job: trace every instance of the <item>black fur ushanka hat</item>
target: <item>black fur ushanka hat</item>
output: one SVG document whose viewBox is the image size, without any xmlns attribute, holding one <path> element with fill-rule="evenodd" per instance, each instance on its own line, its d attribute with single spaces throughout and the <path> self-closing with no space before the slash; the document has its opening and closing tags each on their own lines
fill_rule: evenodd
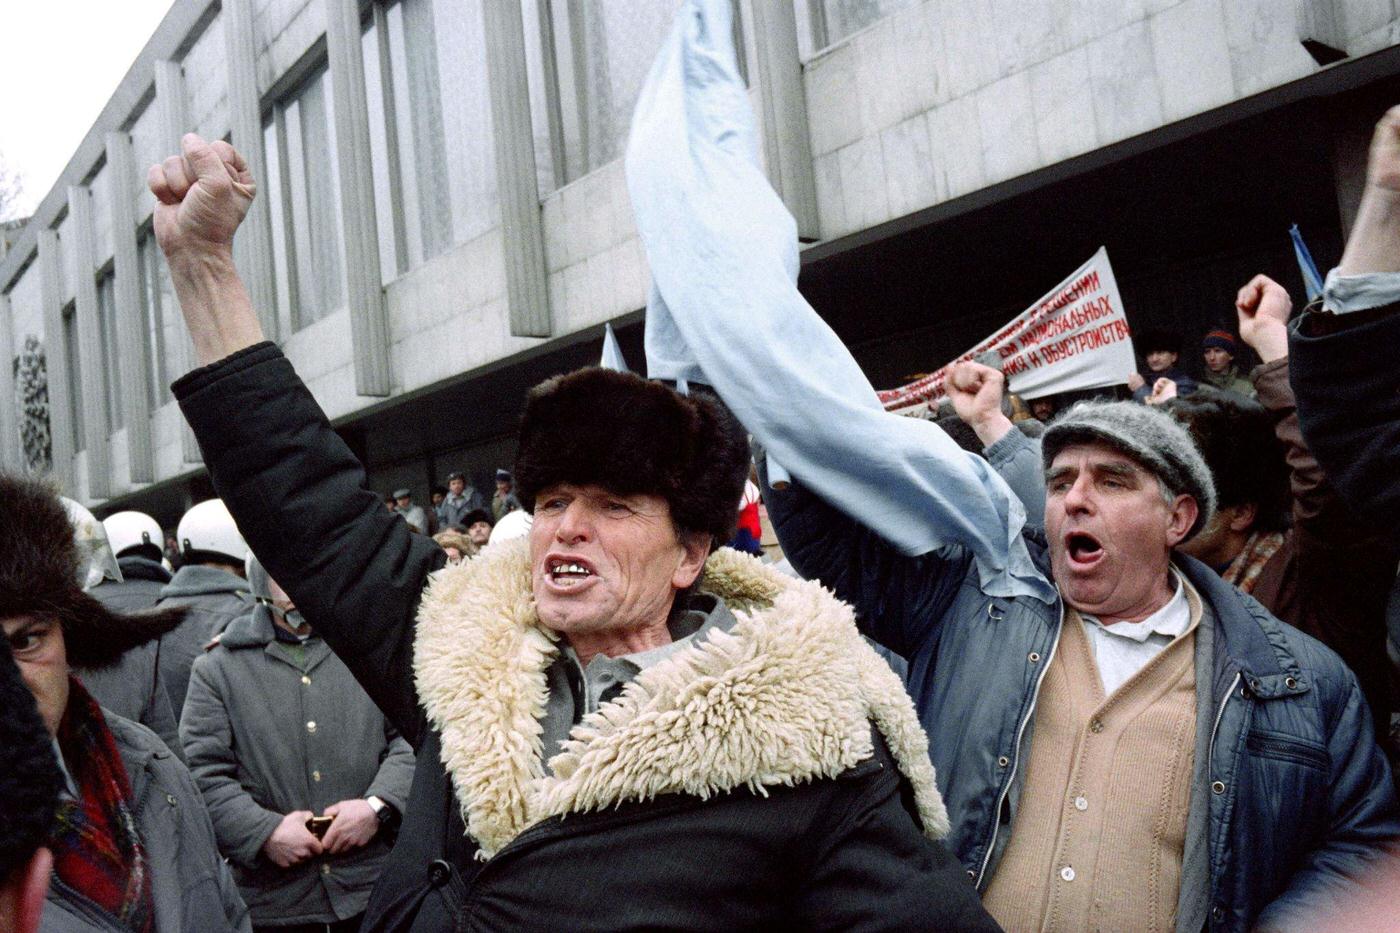
<svg viewBox="0 0 1400 933">
<path fill-rule="evenodd" d="M 68 662 L 72 667 L 97 668 L 113 664 L 126 651 L 170 631 L 184 619 L 183 608 L 124 614 L 113 612 L 82 589 L 78 577 L 81 559 L 67 512 L 52 488 L 33 480 L 0 474 L 0 618 L 26 614 L 56 618 L 63 628 Z"/>
<path fill-rule="evenodd" d="M 533 514 L 537 493 L 558 482 L 602 486 L 619 495 L 654 494 L 666 499 L 678 529 L 712 536 L 712 548 L 726 544 L 732 537 L 749 465 L 748 441 L 734 418 L 717 399 L 701 395 L 682 396 L 667 386 L 630 374 L 591 366 L 544 381 L 529 391 L 520 427 L 514 473 L 519 500 Z"/>
</svg>

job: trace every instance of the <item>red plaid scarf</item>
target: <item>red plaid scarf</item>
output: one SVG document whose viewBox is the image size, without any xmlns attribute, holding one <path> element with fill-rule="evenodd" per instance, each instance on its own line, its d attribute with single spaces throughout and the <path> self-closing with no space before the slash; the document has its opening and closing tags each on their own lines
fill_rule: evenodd
<svg viewBox="0 0 1400 933">
<path fill-rule="evenodd" d="M 81 799 L 65 797 L 60 803 L 56 830 L 49 844 L 54 856 L 54 872 L 60 880 L 135 933 L 154 931 L 154 909 L 148 862 L 135 822 L 133 794 L 130 782 L 112 734 L 98 705 L 76 679 L 71 678 L 68 705 L 58 731 L 58 741 Z"/>
</svg>

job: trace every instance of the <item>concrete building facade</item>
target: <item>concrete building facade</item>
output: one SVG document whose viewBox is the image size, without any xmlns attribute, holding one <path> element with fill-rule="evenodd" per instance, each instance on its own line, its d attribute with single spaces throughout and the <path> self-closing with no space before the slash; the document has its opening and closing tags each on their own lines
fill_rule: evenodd
<svg viewBox="0 0 1400 933">
<path fill-rule="evenodd" d="M 424 500 L 430 483 L 461 467 L 487 492 L 494 467 L 507 464 L 523 390 L 543 377 L 597 360 L 603 324 L 613 322 L 631 364 L 639 369 L 647 272 L 620 165 L 633 103 L 680 0 L 177 0 L 42 203 L 0 260 L 0 466 L 53 473 L 67 493 L 100 511 L 139 507 L 172 524 L 187 503 L 210 494 L 196 447 L 170 395 L 168 384 L 191 366 L 192 353 L 153 234 L 145 168 L 177 150 L 182 132 L 231 140 L 250 160 L 261 189 L 235 252 L 263 319 L 380 489 L 408 485 Z M 1400 1 L 1373 0 L 735 0 L 742 63 L 761 122 L 765 167 L 796 218 L 804 243 L 803 293 L 844 337 L 880 387 L 941 364 L 1009 318 L 1106 244 L 1132 321 L 1180 328 L 1189 343 L 1228 315 L 1235 287 L 1261 270 L 1300 290 L 1286 228 L 1298 221 L 1322 266 L 1336 260 L 1358 194 L 1370 124 L 1400 93 Z M 49 461 L 23 442 L 46 414 L 19 370 L 37 344 L 45 355 Z"/>
</svg>

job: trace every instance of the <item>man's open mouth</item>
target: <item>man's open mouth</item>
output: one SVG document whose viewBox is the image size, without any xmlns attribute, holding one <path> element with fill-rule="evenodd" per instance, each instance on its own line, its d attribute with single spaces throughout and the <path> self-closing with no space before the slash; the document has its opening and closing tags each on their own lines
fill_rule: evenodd
<svg viewBox="0 0 1400 933">
<path fill-rule="evenodd" d="M 551 583 L 564 588 L 576 586 L 595 576 L 595 571 L 587 562 L 577 559 L 550 559 L 547 563 L 547 575 Z"/>
<path fill-rule="evenodd" d="M 1065 537 L 1065 549 L 1071 565 L 1080 568 L 1086 568 L 1096 563 L 1105 555 L 1101 544 L 1094 536 L 1081 532 L 1072 532 Z"/>
</svg>

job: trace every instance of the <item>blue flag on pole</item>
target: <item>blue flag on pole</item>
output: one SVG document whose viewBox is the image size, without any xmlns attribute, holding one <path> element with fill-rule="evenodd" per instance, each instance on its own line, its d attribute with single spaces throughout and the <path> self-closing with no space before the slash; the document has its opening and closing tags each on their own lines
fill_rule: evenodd
<svg viewBox="0 0 1400 933">
<path fill-rule="evenodd" d="M 624 372 L 630 372 L 617 340 L 611 324 L 607 322 L 605 329 L 603 349 L 599 365 L 601 368 Z"/>
<path fill-rule="evenodd" d="M 1289 231 L 1309 302 L 1315 301 L 1323 295 L 1323 280 L 1304 240 L 1297 224 L 1291 226 Z"/>
</svg>

